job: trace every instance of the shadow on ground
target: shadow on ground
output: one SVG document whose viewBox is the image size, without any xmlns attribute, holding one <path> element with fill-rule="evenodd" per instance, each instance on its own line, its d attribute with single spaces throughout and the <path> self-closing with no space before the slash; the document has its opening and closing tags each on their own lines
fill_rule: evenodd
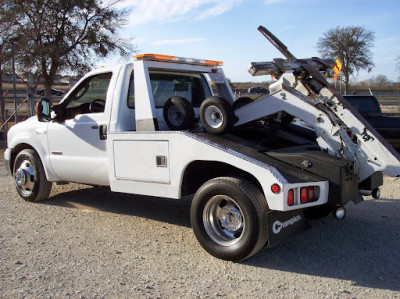
<svg viewBox="0 0 400 299">
<path fill-rule="evenodd" d="M 185 227 L 190 227 L 190 218 L 189 218 L 191 198 L 186 197 L 180 200 L 146 196 L 134 195 L 111 192 L 108 187 L 85 187 L 82 189 L 59 193 L 40 203 L 48 205 L 59 206 L 84 210 L 95 210 L 118 214 L 128 215 L 151 219 Z"/>
</svg>

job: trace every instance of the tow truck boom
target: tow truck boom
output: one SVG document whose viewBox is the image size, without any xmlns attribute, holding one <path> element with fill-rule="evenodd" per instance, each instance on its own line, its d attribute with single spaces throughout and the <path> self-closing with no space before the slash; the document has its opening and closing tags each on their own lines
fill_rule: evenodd
<svg viewBox="0 0 400 299">
<path fill-rule="evenodd" d="M 381 171 L 390 176 L 395 177 L 400 177 L 400 155 L 340 94 L 332 88 L 321 73 L 334 66 L 334 61 L 329 59 L 324 60 L 319 58 L 297 59 L 278 38 L 261 25 L 258 29 L 287 59 L 275 59 L 271 62 L 252 62 L 248 71 L 254 76 L 265 75 L 271 75 L 281 78 L 269 88 L 271 93 L 260 99 L 235 111 L 239 121 L 234 125 L 238 127 L 276 113 L 283 111 L 297 117 L 314 129 L 318 137 L 317 141 L 321 149 L 337 157 L 345 157 L 357 163 L 360 182 L 377 172 Z"/>
</svg>

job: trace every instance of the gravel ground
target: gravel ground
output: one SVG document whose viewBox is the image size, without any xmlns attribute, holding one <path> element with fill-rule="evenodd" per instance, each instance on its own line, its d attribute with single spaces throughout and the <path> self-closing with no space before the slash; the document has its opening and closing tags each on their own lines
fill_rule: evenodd
<svg viewBox="0 0 400 299">
<path fill-rule="evenodd" d="M 312 223 L 312 228 L 288 242 L 277 247 L 264 249 L 257 255 L 242 263 L 235 263 L 219 260 L 205 253 L 196 240 L 191 230 L 189 216 L 190 198 L 181 201 L 112 193 L 106 188 L 95 188 L 74 184 L 54 187 L 50 199 L 39 203 L 31 203 L 21 200 L 14 189 L 12 180 L 6 173 L 0 149 L 0 298 L 213 298 L 217 297 L 248 298 L 400 298 L 400 180 L 385 178 L 381 201 L 369 199 L 358 205 L 348 204 L 347 216 L 341 223 L 331 217 Z"/>
</svg>

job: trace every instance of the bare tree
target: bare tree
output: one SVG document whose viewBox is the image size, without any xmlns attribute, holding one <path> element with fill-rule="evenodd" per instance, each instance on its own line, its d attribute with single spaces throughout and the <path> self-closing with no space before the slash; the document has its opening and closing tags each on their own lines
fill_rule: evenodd
<svg viewBox="0 0 400 299">
<path fill-rule="evenodd" d="M 362 27 L 356 26 L 350 26 L 346 27 L 336 27 L 338 28 L 328 30 L 319 40 L 317 46 L 318 50 L 323 57 L 336 59 L 337 57 L 342 63 L 342 70 L 344 75 L 345 93 L 347 93 L 348 89 L 350 76 L 356 71 L 357 72 L 362 69 L 367 69 L 369 72 L 374 65 L 372 61 L 372 56 L 371 47 L 373 46 L 375 37 L 373 32 L 369 31 Z"/>
<path fill-rule="evenodd" d="M 7 13 L 9 9 L 9 5 L 13 2 L 10 0 L 3 0 L 0 4 L 0 123 L 3 124 L 6 119 L 5 102 L 3 86 L 3 78 L 4 74 L 11 74 L 11 44 L 10 40 L 16 36 L 16 28 L 17 27 L 13 26 L 14 18 L 12 14 Z"/>
<path fill-rule="evenodd" d="M 2 39 L 0 42 L 0 124 L 3 124 L 5 120 L 6 116 L 5 111 L 5 103 L 3 87 L 2 80 L 3 82 L 3 67 L 2 67 L 5 61 L 5 54 L 3 53 L 4 43 Z"/>
<path fill-rule="evenodd" d="M 395 70 L 399 72 L 400 73 L 400 56 L 397 56 L 396 61 L 396 66 Z M 400 80 L 400 74 L 399 77 L 398 77 Z"/>
<path fill-rule="evenodd" d="M 129 42 L 119 37 L 118 32 L 126 23 L 128 11 L 115 9 L 112 4 L 106 5 L 100 0 L 21 0 L 17 1 L 3 0 L 9 2 L 7 11 L 3 12 L 5 17 L 10 17 L 11 13 L 14 18 L 14 25 L 21 36 L 25 51 L 20 51 L 17 57 L 19 69 L 28 69 L 37 75 L 43 77 L 45 85 L 45 95 L 51 97 L 51 90 L 56 74 L 61 71 L 70 70 L 76 73 L 86 72 L 93 64 L 96 57 L 105 57 L 111 53 L 117 51 L 124 57 L 133 49 Z"/>
<path fill-rule="evenodd" d="M 374 81 L 373 86 L 375 86 L 381 89 L 386 88 L 390 88 L 392 86 L 392 82 L 388 79 L 386 75 L 378 75 L 374 77 L 373 76 Z"/>
</svg>

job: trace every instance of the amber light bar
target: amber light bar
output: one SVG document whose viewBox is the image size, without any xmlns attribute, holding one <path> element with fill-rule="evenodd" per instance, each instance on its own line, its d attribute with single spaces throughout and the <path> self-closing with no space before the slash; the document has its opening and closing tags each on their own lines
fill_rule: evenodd
<svg viewBox="0 0 400 299">
<path fill-rule="evenodd" d="M 200 59 L 181 57 L 168 55 L 156 54 L 140 54 L 135 56 L 135 59 L 140 60 L 158 61 L 167 62 L 183 63 L 190 64 L 198 65 L 213 66 L 222 66 L 224 62 L 220 61 L 210 60 L 204 59 Z"/>
</svg>

